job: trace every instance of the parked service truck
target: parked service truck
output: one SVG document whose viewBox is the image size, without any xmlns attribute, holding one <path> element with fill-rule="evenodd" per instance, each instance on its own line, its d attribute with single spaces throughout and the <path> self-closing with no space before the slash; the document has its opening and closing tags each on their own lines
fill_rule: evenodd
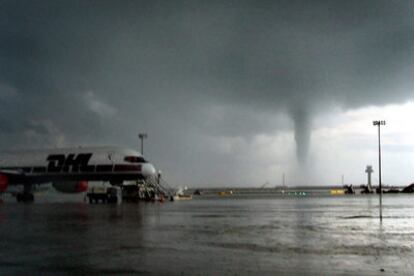
<svg viewBox="0 0 414 276">
<path fill-rule="evenodd" d="M 89 188 L 87 193 L 86 196 L 88 199 L 89 203 L 98 203 L 100 202 L 105 203 L 120 204 L 122 201 L 122 191 L 120 187 L 116 186 L 95 186 Z"/>
</svg>

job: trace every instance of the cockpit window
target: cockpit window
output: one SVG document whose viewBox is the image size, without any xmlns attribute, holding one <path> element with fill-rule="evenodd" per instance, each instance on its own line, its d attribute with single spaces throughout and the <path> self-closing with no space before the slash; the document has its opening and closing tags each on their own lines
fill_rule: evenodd
<svg viewBox="0 0 414 276">
<path fill-rule="evenodd" d="M 123 159 L 127 162 L 134 163 L 147 163 L 147 162 L 143 157 L 139 156 L 127 156 Z"/>
</svg>

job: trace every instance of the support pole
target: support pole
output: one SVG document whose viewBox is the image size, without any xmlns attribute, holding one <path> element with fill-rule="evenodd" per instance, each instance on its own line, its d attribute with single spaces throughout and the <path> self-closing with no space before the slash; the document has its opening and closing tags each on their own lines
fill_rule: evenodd
<svg viewBox="0 0 414 276">
<path fill-rule="evenodd" d="M 381 140 L 380 136 L 381 134 L 380 127 L 381 125 L 385 125 L 385 121 L 374 121 L 373 124 L 377 126 L 378 126 L 378 156 L 379 171 L 378 169 L 379 175 L 379 205 L 380 211 L 379 209 L 380 216 L 380 220 L 382 223 L 382 193 L 383 195 L 382 188 L 382 183 L 381 174 L 382 176 L 381 169 Z"/>
<path fill-rule="evenodd" d="M 144 155 L 144 139 L 148 137 L 146 133 L 139 133 L 139 138 L 141 141 L 141 154 Z"/>
</svg>

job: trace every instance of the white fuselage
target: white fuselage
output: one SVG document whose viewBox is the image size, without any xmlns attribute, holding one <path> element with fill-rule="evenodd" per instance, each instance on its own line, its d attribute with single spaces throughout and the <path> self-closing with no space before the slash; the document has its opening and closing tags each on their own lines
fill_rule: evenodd
<svg viewBox="0 0 414 276">
<path fill-rule="evenodd" d="M 117 182 L 126 180 L 130 180 L 154 176 L 156 172 L 154 166 L 146 161 L 139 152 L 130 149 L 115 147 L 79 147 L 77 148 L 63 148 L 13 151 L 6 151 L 0 152 L 0 173 L 8 176 L 9 180 L 9 184 L 21 184 L 30 183 L 37 184 L 54 181 L 86 180 L 113 181 Z"/>
</svg>

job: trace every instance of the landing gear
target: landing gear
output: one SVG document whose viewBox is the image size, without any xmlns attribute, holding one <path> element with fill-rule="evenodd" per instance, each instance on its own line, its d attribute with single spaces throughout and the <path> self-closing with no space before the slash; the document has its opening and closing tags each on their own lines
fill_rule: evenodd
<svg viewBox="0 0 414 276">
<path fill-rule="evenodd" d="M 24 186 L 23 193 L 18 193 L 16 194 L 16 198 L 18 202 L 24 202 L 26 203 L 35 201 L 34 200 L 34 196 L 32 192 L 32 185 L 28 184 L 25 184 Z"/>
<path fill-rule="evenodd" d="M 17 201 L 20 202 L 33 202 L 34 200 L 34 195 L 31 193 L 18 193 L 16 196 Z"/>
</svg>

